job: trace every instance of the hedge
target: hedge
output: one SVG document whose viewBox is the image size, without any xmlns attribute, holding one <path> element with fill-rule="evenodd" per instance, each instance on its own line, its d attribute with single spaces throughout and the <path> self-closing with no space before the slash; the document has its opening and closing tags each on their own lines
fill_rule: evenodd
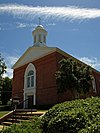
<svg viewBox="0 0 100 133">
<path fill-rule="evenodd" d="M 0 111 L 11 111 L 12 110 L 11 107 L 12 106 L 6 105 L 0 105 Z"/>
<path fill-rule="evenodd" d="M 83 99 L 77 100 L 66 102 L 59 104 L 56 105 L 49 110 L 43 117 L 41 121 L 41 127 L 43 131 L 43 133 L 100 133 L 100 98 L 96 97 L 91 97 L 93 98 L 88 98 L 84 100 Z"/>
<path fill-rule="evenodd" d="M 14 124 L 8 128 L 0 132 L 3 133 L 100 133 L 100 98 L 96 97 L 91 97 L 93 98 L 88 98 L 84 100 L 83 99 L 66 102 L 53 106 L 45 115 L 40 118 L 33 118 L 33 120 L 28 122 L 24 122 L 19 124 Z"/>
<path fill-rule="evenodd" d="M 40 128 L 40 124 L 41 120 L 38 118 L 33 118 L 33 120 L 21 122 L 20 124 L 14 124 L 5 129 L 1 131 L 0 132 L 1 133 L 42 133 L 42 130 Z"/>
</svg>

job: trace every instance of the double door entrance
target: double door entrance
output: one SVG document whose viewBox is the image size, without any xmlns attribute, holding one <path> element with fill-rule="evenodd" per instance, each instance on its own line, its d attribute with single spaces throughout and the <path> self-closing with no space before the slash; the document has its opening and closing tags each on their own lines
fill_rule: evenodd
<svg viewBox="0 0 100 133">
<path fill-rule="evenodd" d="M 36 97 L 34 93 L 33 94 L 31 93 L 25 93 L 24 96 L 24 101 L 25 101 L 23 105 L 25 105 L 23 107 L 28 109 L 32 109 L 34 106 L 35 104 L 36 106 Z"/>
<path fill-rule="evenodd" d="M 28 108 L 31 109 L 33 108 L 34 102 L 34 97 L 35 96 L 32 95 L 28 96 Z"/>
</svg>

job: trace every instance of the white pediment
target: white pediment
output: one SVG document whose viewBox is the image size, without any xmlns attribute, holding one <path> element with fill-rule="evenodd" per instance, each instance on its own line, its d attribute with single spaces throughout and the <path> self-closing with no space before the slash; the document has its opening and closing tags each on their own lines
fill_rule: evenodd
<svg viewBox="0 0 100 133">
<path fill-rule="evenodd" d="M 51 48 L 53 47 L 39 47 L 31 46 L 33 47 L 29 47 L 26 51 L 19 59 L 14 65 L 12 68 L 15 69 L 24 65 L 35 60 L 47 55 L 57 50 L 56 49 L 55 47 Z"/>
</svg>

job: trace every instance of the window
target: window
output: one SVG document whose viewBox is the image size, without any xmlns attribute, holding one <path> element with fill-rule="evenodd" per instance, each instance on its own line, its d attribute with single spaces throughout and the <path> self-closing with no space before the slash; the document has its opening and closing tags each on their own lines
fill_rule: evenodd
<svg viewBox="0 0 100 133">
<path fill-rule="evenodd" d="M 92 82 L 93 92 L 96 92 L 96 85 L 95 78 L 93 78 Z"/>
<path fill-rule="evenodd" d="M 34 37 L 34 43 L 36 43 L 36 34 Z"/>
<path fill-rule="evenodd" d="M 44 43 L 46 43 L 46 37 L 44 35 Z"/>
<path fill-rule="evenodd" d="M 41 35 L 39 33 L 39 41 L 41 44 Z"/>
<path fill-rule="evenodd" d="M 34 87 L 34 71 L 30 70 L 27 76 L 27 88 Z"/>
</svg>

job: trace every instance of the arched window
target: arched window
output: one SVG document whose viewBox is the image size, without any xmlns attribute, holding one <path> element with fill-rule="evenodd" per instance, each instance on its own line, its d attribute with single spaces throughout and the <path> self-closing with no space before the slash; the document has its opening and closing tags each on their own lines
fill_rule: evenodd
<svg viewBox="0 0 100 133">
<path fill-rule="evenodd" d="M 32 102 L 34 103 L 31 103 L 35 105 L 36 103 L 36 69 L 34 65 L 35 64 L 29 63 L 25 71 L 24 78 L 24 100 L 29 99 L 27 98 L 31 97 L 33 101 Z M 30 101 L 28 101 L 24 103 L 24 107 L 28 108 L 30 106 L 29 102 L 30 104 Z"/>
<path fill-rule="evenodd" d="M 28 72 L 27 79 L 27 88 L 35 87 L 34 86 L 34 72 L 35 71 L 31 70 Z"/>
</svg>

